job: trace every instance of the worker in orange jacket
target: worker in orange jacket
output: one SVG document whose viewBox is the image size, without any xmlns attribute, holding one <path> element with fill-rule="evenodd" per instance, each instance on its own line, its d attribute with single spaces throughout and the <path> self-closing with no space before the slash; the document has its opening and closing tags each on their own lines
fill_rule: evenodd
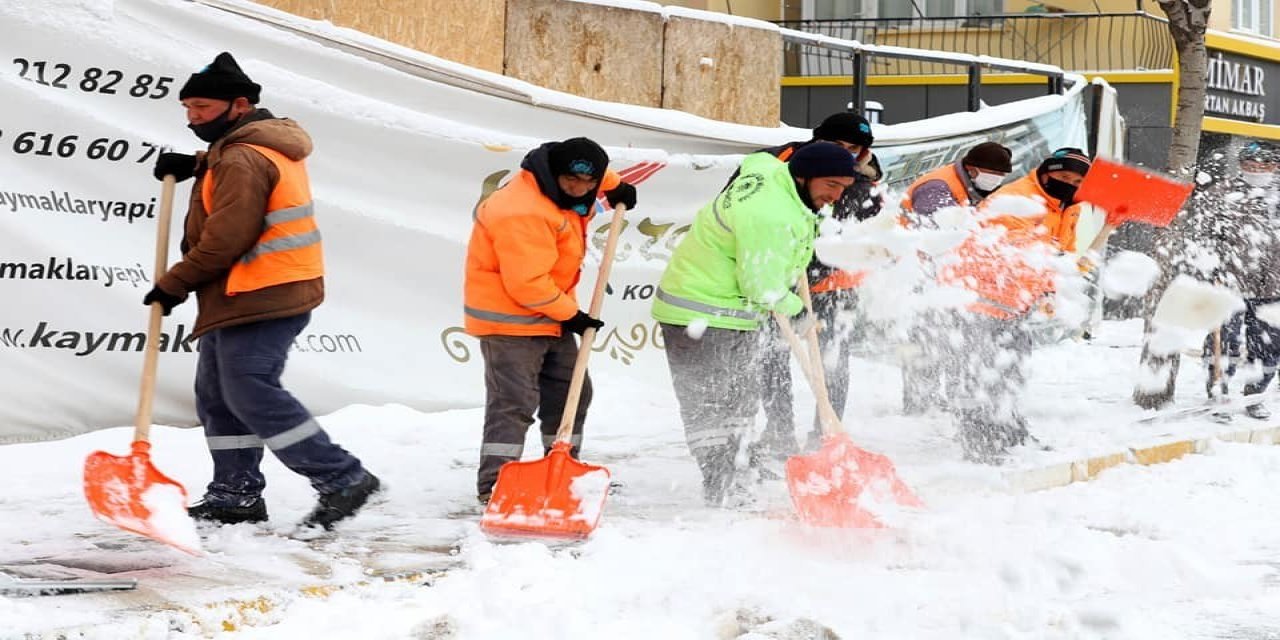
<svg viewBox="0 0 1280 640">
<path fill-rule="evenodd" d="M 987 141 L 975 145 L 961 159 L 928 172 L 913 182 L 908 188 L 901 203 L 901 210 L 916 223 L 942 209 L 948 207 L 975 207 L 987 196 L 1000 187 L 1012 169 L 1012 152 L 1006 147 L 996 142 Z"/>
<path fill-rule="evenodd" d="M 572 335 L 603 327 L 603 322 L 580 310 L 575 291 L 587 245 L 586 233 L 602 193 L 610 206 L 636 205 L 636 190 L 608 168 L 609 156 L 597 143 L 585 137 L 544 144 L 525 155 L 519 173 L 479 205 L 468 246 L 464 290 L 465 331 L 478 338 L 485 369 L 486 404 L 476 492 L 481 503 L 487 503 L 501 465 L 521 458 L 526 433 L 537 411 L 545 451 L 549 451 L 562 416 L 578 346 Z M 582 428 L 592 395 L 589 376 L 583 385 L 574 425 L 571 454 L 576 457 L 582 441 Z"/>
<path fill-rule="evenodd" d="M 1033 439 L 1017 406 L 1025 383 L 1025 366 L 1033 345 L 1023 322 L 1055 289 L 1055 275 L 1045 264 L 1045 258 L 1075 248 L 1074 224 L 1080 214 L 1074 200 L 1076 187 L 1082 182 L 1092 162 L 1079 148 L 1062 148 L 1050 155 L 1029 175 L 999 189 L 979 207 L 987 216 L 984 226 L 1002 226 L 1008 231 L 998 240 L 972 238 L 957 248 L 954 258 L 939 271 L 939 282 L 964 287 L 975 293 L 978 299 L 957 315 L 958 325 L 952 333 L 959 343 L 951 345 L 959 357 L 960 389 L 950 405 L 965 458 L 984 463 L 999 463 L 1011 448 Z M 994 195 L 1023 195 L 1043 205 L 1044 211 L 1037 214 L 999 210 L 1012 203 Z"/>
<path fill-rule="evenodd" d="M 975 207 L 1000 186 L 1012 170 L 1012 151 L 1005 146 L 988 140 L 971 147 L 961 159 L 928 172 L 913 182 L 904 194 L 901 205 L 906 225 L 934 227 L 933 214 L 948 207 Z M 901 365 L 903 409 L 905 415 L 922 415 L 931 409 L 946 406 L 945 396 L 952 395 L 958 384 L 956 356 L 947 346 L 947 336 L 938 334 L 939 327 L 952 324 L 945 311 L 923 313 L 911 331 L 911 342 L 916 348 L 916 354 L 904 357 Z"/>
<path fill-rule="evenodd" d="M 1070 253 L 1075 251 L 1077 225 L 1081 207 L 1075 200 L 1075 193 L 1091 166 L 1091 160 L 1081 149 L 1068 147 L 1056 150 L 1033 171 L 1019 179 L 1000 187 L 991 195 L 1006 196 L 1022 196 L 1043 204 L 1044 212 L 1038 215 L 1023 215 L 997 214 L 987 219 L 984 223 L 1003 226 L 1009 230 L 1011 239 L 1021 242 L 1035 240 L 1050 242 L 1059 251 Z"/>
</svg>

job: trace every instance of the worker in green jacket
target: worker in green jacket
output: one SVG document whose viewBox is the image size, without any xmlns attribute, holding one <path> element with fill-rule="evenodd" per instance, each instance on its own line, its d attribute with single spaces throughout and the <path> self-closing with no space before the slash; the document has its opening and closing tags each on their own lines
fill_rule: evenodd
<svg viewBox="0 0 1280 640">
<path fill-rule="evenodd" d="M 693 225 L 674 252 L 661 279 L 651 312 L 662 328 L 668 362 L 690 449 L 703 474 L 704 501 L 713 506 L 744 506 L 752 501 L 750 469 L 737 469 L 740 448 L 744 446 L 760 402 L 757 360 L 760 324 L 774 311 L 794 318 L 801 333 L 815 326 L 803 318 L 804 304 L 792 289 L 811 261 L 819 209 L 836 201 L 856 177 L 855 157 L 836 144 L 821 142 L 803 146 L 785 163 L 765 151 L 745 157 L 738 177 L 696 215 Z"/>
</svg>

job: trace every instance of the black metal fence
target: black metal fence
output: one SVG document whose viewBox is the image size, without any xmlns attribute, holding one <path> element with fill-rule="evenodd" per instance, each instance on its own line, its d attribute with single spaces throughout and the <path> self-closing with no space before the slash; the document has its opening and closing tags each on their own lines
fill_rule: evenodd
<svg viewBox="0 0 1280 640">
<path fill-rule="evenodd" d="M 776 23 L 784 28 L 880 46 L 895 46 L 996 57 L 1053 65 L 1068 71 L 1110 71 L 1171 69 L 1173 62 L 1173 46 L 1166 19 L 1143 12 L 1111 13 L 1016 14 L 978 17 L 854 19 L 784 21 Z M 854 70 L 848 55 L 808 43 L 786 42 L 784 53 L 784 74 L 791 76 L 850 75 Z M 965 72 L 963 64 L 871 57 L 865 71 L 871 75 L 914 75 Z"/>
</svg>

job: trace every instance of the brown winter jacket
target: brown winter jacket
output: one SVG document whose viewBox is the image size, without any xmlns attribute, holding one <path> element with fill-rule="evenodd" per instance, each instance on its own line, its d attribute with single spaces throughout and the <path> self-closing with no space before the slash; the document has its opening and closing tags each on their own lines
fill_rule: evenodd
<svg viewBox="0 0 1280 640">
<path fill-rule="evenodd" d="M 234 128 L 217 141 L 200 157 L 185 224 L 182 259 L 171 267 L 157 282 L 161 289 L 176 296 L 196 291 L 199 307 L 193 334 L 197 336 L 219 328 L 297 315 L 315 309 L 324 299 L 324 278 L 287 283 L 229 296 L 225 294 L 227 277 L 233 264 L 254 246 L 264 229 L 268 198 L 279 178 L 279 172 L 270 160 L 251 148 L 237 143 L 255 144 L 275 149 L 291 159 L 300 160 L 312 153 L 312 142 L 307 133 L 293 120 L 275 118 L 268 110 L 259 109 L 244 116 Z M 201 197 L 204 174 L 210 167 L 216 172 L 212 211 L 206 213 Z"/>
</svg>

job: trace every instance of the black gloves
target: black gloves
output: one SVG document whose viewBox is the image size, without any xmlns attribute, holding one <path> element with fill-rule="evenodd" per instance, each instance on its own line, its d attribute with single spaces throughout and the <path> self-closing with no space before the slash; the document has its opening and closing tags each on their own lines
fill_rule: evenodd
<svg viewBox="0 0 1280 640">
<path fill-rule="evenodd" d="M 628 209 L 632 209 L 636 206 L 637 200 L 637 193 L 634 186 L 626 182 L 620 182 L 618 186 L 611 190 L 604 192 L 605 198 L 611 207 L 615 207 L 620 203 L 625 205 Z"/>
<path fill-rule="evenodd" d="M 589 328 L 593 328 L 597 330 L 601 329 L 605 324 L 601 321 L 593 318 L 583 311 L 579 311 L 571 318 L 561 322 L 562 327 L 576 334 L 581 335 Z"/>
<path fill-rule="evenodd" d="M 158 303 L 162 305 L 163 310 L 162 315 L 168 316 L 174 307 L 185 301 L 186 295 L 176 296 L 165 291 L 158 286 L 154 286 L 144 297 L 143 304 L 149 306 L 154 303 Z"/>
<path fill-rule="evenodd" d="M 194 176 L 198 157 L 192 155 L 166 152 L 160 154 L 157 158 L 153 174 L 157 180 L 162 180 L 167 175 L 173 175 L 178 183 Z"/>
</svg>

